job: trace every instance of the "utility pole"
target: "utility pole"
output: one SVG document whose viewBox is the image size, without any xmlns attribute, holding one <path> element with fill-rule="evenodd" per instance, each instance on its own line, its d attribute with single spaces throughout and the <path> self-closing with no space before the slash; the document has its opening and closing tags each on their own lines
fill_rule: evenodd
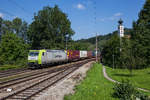
<svg viewBox="0 0 150 100">
<path fill-rule="evenodd" d="M 115 57 L 114 52 L 114 48 L 113 51 L 113 71 L 114 69 L 114 55 Z"/>
<path fill-rule="evenodd" d="M 66 38 L 66 51 L 67 49 L 67 36 Z"/>
<path fill-rule="evenodd" d="M 97 56 L 97 32 L 96 35 L 96 63 L 98 61 Z"/>
<path fill-rule="evenodd" d="M 66 35 L 66 51 L 68 48 L 67 49 L 68 44 L 67 46 L 68 38 L 70 36 Z"/>
</svg>

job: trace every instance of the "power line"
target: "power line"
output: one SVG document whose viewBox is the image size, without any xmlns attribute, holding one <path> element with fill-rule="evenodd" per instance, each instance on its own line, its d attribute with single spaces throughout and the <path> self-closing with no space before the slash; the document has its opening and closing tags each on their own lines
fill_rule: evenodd
<svg viewBox="0 0 150 100">
<path fill-rule="evenodd" d="M 97 47 L 98 43 L 97 38 L 96 25 L 96 20 L 97 22 L 96 18 L 97 20 L 96 15 L 96 1 L 95 0 L 93 1 L 94 5 L 94 27 L 96 35 L 96 42 L 95 40 L 96 44 L 95 42 L 96 48 L 96 63 L 98 60 L 97 56 L 98 52 L 98 45 Z"/>
<path fill-rule="evenodd" d="M 26 10 L 26 9 L 21 6 L 16 2 L 13 0 L 6 0 L 10 2 L 19 8 L 27 14 L 30 14 L 30 12 Z"/>
<path fill-rule="evenodd" d="M 0 11 L 12 17 L 15 17 L 15 15 L 9 12 L 2 9 L 0 9 Z"/>
</svg>

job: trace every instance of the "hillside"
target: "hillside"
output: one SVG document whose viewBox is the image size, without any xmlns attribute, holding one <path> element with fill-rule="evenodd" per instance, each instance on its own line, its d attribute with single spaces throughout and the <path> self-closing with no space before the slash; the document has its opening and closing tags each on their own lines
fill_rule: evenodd
<svg viewBox="0 0 150 100">
<path fill-rule="evenodd" d="M 107 40 L 109 40 L 114 34 L 118 34 L 118 31 L 117 30 L 111 33 L 105 34 L 107 35 L 101 35 L 97 36 L 98 42 L 98 47 L 100 50 L 104 47 L 103 46 Z M 92 38 L 78 40 L 75 42 L 80 43 L 86 43 L 90 44 L 89 47 L 94 47 L 92 49 L 93 51 L 95 48 L 95 40 L 96 42 L 95 37 L 90 37 Z M 125 28 L 125 35 L 127 35 L 131 34 L 132 30 L 133 29 Z M 90 46 L 91 45 L 93 46 Z M 90 49 L 91 49 L 92 48 L 90 48 Z"/>
</svg>

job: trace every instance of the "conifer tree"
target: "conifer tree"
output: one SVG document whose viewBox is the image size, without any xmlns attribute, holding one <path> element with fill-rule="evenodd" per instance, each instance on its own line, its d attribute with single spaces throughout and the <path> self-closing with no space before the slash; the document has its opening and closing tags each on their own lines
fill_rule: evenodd
<svg viewBox="0 0 150 100">
<path fill-rule="evenodd" d="M 141 68 L 146 67 L 148 67 L 148 65 L 150 62 L 150 0 L 146 0 L 146 1 L 142 9 L 139 14 L 139 19 L 135 22 L 133 24 L 133 32 L 131 36 L 132 42 L 133 44 L 132 49 L 133 47 L 133 52 L 134 56 L 136 59 L 136 67 L 140 68 L 143 67 Z"/>
</svg>

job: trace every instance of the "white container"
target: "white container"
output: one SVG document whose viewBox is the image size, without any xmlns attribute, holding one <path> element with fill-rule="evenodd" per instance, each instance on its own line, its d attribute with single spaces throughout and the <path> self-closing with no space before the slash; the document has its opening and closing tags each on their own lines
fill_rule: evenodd
<svg viewBox="0 0 150 100">
<path fill-rule="evenodd" d="M 86 58 L 87 56 L 87 51 L 80 51 L 80 58 Z"/>
</svg>

